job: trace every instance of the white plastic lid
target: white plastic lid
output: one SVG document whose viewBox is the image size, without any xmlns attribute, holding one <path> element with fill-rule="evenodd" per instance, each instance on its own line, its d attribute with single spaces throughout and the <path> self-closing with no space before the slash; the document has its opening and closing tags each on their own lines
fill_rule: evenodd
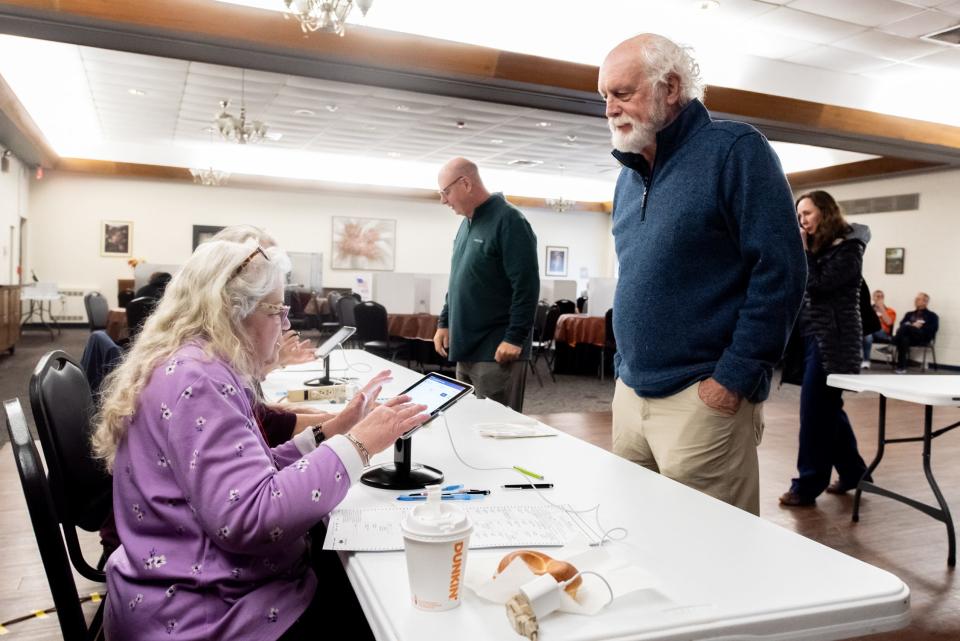
<svg viewBox="0 0 960 641">
<path fill-rule="evenodd" d="M 406 515 L 402 524 L 405 535 L 412 538 L 421 538 L 428 541 L 452 539 L 466 536 L 472 530 L 472 526 L 466 513 L 454 506 L 441 501 L 441 495 L 439 490 L 429 491 L 428 500 L 424 503 L 417 506 Z"/>
</svg>

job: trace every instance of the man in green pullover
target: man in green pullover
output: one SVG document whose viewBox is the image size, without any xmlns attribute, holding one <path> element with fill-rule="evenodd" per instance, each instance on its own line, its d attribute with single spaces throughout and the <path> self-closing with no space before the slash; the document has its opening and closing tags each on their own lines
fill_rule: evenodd
<svg viewBox="0 0 960 641">
<path fill-rule="evenodd" d="M 524 215 L 498 193 L 492 194 L 485 188 L 475 164 L 463 158 L 455 158 L 443 166 L 438 175 L 440 200 L 464 218 L 454 242 L 447 299 L 440 316 L 434 343 L 437 353 L 457 363 L 457 378 L 474 386 L 478 398 L 488 397 L 518 411 L 522 409 L 526 359 L 529 355 L 531 331 L 539 294 L 539 274 L 536 237 Z"/>
</svg>

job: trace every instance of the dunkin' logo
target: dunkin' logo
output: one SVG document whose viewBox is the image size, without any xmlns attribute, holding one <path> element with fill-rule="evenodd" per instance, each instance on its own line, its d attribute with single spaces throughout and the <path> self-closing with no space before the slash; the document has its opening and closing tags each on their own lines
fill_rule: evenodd
<svg viewBox="0 0 960 641">
<path fill-rule="evenodd" d="M 451 574 L 448 598 L 453 601 L 459 600 L 459 592 L 462 567 L 463 551 L 464 542 L 460 541 L 454 545 L 454 552 L 452 560 Z"/>
</svg>

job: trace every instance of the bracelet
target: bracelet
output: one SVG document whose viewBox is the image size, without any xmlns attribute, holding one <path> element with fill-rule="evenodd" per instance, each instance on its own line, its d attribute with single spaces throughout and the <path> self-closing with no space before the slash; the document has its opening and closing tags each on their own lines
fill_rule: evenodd
<svg viewBox="0 0 960 641">
<path fill-rule="evenodd" d="M 365 468 L 370 465 L 370 455 L 363 443 L 351 434 L 347 433 L 346 438 L 351 441 L 357 450 L 361 457 L 362 463 Z"/>
<path fill-rule="evenodd" d="M 319 447 L 326 437 L 322 430 L 324 424 L 322 423 L 315 425 L 311 427 L 315 441 L 316 446 Z"/>
</svg>

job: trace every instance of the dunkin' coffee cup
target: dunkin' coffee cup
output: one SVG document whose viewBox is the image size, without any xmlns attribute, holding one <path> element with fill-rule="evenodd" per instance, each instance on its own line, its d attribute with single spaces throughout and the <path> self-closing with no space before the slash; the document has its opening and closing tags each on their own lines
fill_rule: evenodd
<svg viewBox="0 0 960 641">
<path fill-rule="evenodd" d="M 430 492 L 428 500 L 407 513 L 402 522 L 402 528 L 411 594 L 414 606 L 422 610 L 439 611 L 451 609 L 459 605 L 466 565 L 469 537 L 473 528 L 466 514 L 454 506 L 441 502 L 440 491 Z"/>
</svg>

